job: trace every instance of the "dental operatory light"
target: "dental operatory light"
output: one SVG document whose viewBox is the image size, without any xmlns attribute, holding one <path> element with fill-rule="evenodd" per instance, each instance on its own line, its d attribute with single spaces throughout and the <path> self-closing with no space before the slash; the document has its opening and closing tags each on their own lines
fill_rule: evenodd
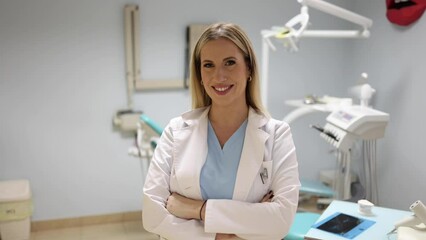
<svg viewBox="0 0 426 240">
<path fill-rule="evenodd" d="M 286 48 L 291 51 L 298 51 L 299 49 L 297 45 L 299 38 L 304 37 L 331 38 L 367 38 L 370 34 L 369 29 L 372 25 L 372 20 L 358 14 L 321 0 L 297 0 L 302 5 L 300 13 L 291 19 L 283 26 L 275 26 L 268 30 L 262 30 L 262 36 L 270 47 L 275 50 L 274 46 L 270 40 L 271 37 L 283 42 Z M 310 18 L 309 11 L 309 7 L 313 8 L 361 26 L 362 29 L 358 30 L 309 30 L 308 27 Z"/>
<path fill-rule="evenodd" d="M 299 14 L 295 16 L 282 26 L 274 26 L 270 29 L 262 30 L 261 33 L 263 39 L 262 44 L 262 91 L 263 103 L 267 106 L 268 71 L 269 59 L 269 49 L 276 50 L 276 48 L 272 42 L 271 39 L 282 43 L 286 49 L 291 52 L 295 52 L 299 51 L 299 40 L 306 37 L 315 38 L 368 38 L 370 35 L 370 29 L 373 23 L 374 22 L 370 19 L 345 9 L 322 0 L 297 0 L 302 6 Z M 356 30 L 312 30 L 308 28 L 311 26 L 309 11 L 310 7 L 353 23 L 360 26 L 360 29 Z"/>
</svg>

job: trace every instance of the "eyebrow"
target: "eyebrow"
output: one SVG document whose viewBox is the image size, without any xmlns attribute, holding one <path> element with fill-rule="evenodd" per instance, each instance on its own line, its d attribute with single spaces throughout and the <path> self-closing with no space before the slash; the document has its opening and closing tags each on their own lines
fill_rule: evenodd
<svg viewBox="0 0 426 240">
<path fill-rule="evenodd" d="M 232 59 L 234 60 L 237 59 L 236 57 L 232 56 L 228 57 L 227 57 L 222 60 L 222 61 L 226 61 Z M 202 61 L 203 63 L 206 62 L 212 62 L 212 60 L 206 59 Z"/>
</svg>

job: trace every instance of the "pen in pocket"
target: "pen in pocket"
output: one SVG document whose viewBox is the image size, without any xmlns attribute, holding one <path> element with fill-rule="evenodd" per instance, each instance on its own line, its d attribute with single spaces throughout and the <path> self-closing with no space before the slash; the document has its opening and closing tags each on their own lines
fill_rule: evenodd
<svg viewBox="0 0 426 240">
<path fill-rule="evenodd" d="M 265 183 L 268 178 L 268 172 L 266 167 L 265 169 L 264 167 L 263 172 L 260 173 L 260 176 L 263 184 L 265 184 Z"/>
</svg>

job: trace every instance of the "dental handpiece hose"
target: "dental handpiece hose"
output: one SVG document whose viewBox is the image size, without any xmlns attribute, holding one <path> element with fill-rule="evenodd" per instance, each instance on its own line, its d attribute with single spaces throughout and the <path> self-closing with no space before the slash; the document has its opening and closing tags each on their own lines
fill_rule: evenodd
<svg viewBox="0 0 426 240">
<path fill-rule="evenodd" d="M 311 123 L 310 127 L 315 129 L 322 133 L 323 133 L 333 139 L 333 140 L 338 141 L 337 137 L 335 135 L 321 127 L 317 125 L 312 125 Z"/>
</svg>

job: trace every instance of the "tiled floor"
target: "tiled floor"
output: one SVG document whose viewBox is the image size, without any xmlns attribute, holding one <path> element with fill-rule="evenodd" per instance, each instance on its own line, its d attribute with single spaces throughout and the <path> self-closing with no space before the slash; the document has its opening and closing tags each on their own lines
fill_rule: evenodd
<svg viewBox="0 0 426 240">
<path fill-rule="evenodd" d="M 140 221 L 136 221 L 132 222 L 128 222 L 112 223 L 97 225 L 92 225 L 83 227 L 71 228 L 67 228 L 43 231 L 33 232 L 31 234 L 31 240 L 157 240 L 159 239 L 156 235 L 149 233 L 144 230 Z"/>
</svg>

